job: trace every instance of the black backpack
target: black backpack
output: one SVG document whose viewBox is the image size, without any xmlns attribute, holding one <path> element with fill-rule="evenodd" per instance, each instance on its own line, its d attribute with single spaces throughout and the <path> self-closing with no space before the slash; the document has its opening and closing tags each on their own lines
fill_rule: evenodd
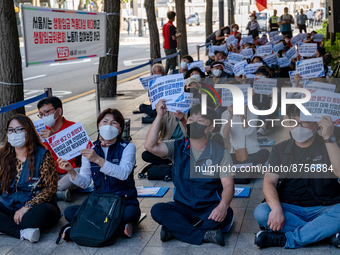
<svg viewBox="0 0 340 255">
<path fill-rule="evenodd" d="M 62 227 L 60 231 L 59 236 L 56 242 L 58 244 L 64 231 L 66 232 L 69 227 L 69 238 L 65 238 L 65 240 L 71 240 L 79 245 L 93 247 L 102 247 L 112 245 L 123 215 L 125 207 L 125 201 L 117 195 L 112 193 L 104 193 L 102 194 L 93 194 L 86 199 L 77 211 L 72 221 L 68 224 Z"/>
<path fill-rule="evenodd" d="M 141 172 L 138 176 L 140 178 L 147 178 L 150 180 L 163 180 L 167 182 L 172 180 L 172 165 L 170 165 L 164 164 L 160 165 L 148 164 Z"/>
</svg>

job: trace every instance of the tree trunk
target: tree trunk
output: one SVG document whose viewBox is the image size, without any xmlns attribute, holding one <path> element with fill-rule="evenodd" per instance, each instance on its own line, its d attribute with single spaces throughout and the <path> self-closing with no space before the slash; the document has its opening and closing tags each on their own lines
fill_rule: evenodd
<svg viewBox="0 0 340 255">
<path fill-rule="evenodd" d="M 86 0 L 79 0 L 78 10 L 83 10 L 84 9 L 85 1 Z"/>
<path fill-rule="evenodd" d="M 181 33 L 182 35 L 183 36 L 178 39 L 178 49 L 182 50 L 181 51 L 181 57 L 188 54 L 187 39 L 186 24 L 185 5 L 185 1 L 181 0 L 175 0 L 176 11 L 177 29 L 177 33 Z"/>
<path fill-rule="evenodd" d="M 147 20 L 149 28 L 150 40 L 150 58 L 155 59 L 159 58 L 161 57 L 160 48 L 159 33 L 156 20 L 154 0 L 145 0 L 144 5 L 146 10 Z"/>
<path fill-rule="evenodd" d="M 213 33 L 212 17 L 213 13 L 213 0 L 206 0 L 206 7 L 205 22 L 206 38 L 211 34 Z"/>
<path fill-rule="evenodd" d="M 92 2 L 96 5 L 97 11 L 98 12 L 102 12 L 102 8 L 103 4 L 102 5 L 102 0 L 97 0 Z"/>
<path fill-rule="evenodd" d="M 18 83 L 22 85 L 10 85 L 0 84 L 0 108 L 4 106 L 12 104 L 24 100 L 22 69 L 22 62 L 20 53 L 18 33 L 13 0 L 0 0 L 1 3 L 0 8 L 0 34 L 4 36 L 0 41 L 0 83 Z M 25 114 L 25 109 L 23 107 L 4 113 L 0 114 L 0 142 L 4 141 L 6 135 L 4 131 L 5 129 L 6 123 L 9 117 L 17 113 Z"/>
<path fill-rule="evenodd" d="M 107 23 L 106 36 L 106 43 L 107 53 L 110 49 L 109 55 L 105 57 L 101 57 L 99 63 L 98 71 L 99 75 L 106 74 L 113 72 L 116 72 L 118 67 L 119 40 L 119 35 L 120 19 L 119 15 L 108 15 Z M 117 94 L 117 76 L 108 78 L 101 81 L 100 86 L 100 97 L 115 97 Z M 104 12 L 109 13 L 120 13 L 120 1 L 104 0 Z"/>
<path fill-rule="evenodd" d="M 230 7 L 231 11 L 230 9 L 231 19 L 230 17 L 231 24 L 228 25 L 231 25 L 235 23 L 235 19 L 234 6 L 234 0 L 229 0 L 230 2 Z"/>
<path fill-rule="evenodd" d="M 119 27 L 121 33 L 123 30 L 123 1 L 121 0 L 120 9 L 120 29 Z"/>
</svg>

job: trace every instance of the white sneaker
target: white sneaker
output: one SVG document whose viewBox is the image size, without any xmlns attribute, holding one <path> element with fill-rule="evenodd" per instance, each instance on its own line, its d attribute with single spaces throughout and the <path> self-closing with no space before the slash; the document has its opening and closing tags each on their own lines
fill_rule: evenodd
<svg viewBox="0 0 340 255">
<path fill-rule="evenodd" d="M 264 136 L 268 134 L 269 132 L 269 131 L 261 127 L 261 128 L 258 129 L 257 132 L 258 135 L 263 135 Z"/>
<path fill-rule="evenodd" d="M 39 241 L 40 236 L 40 232 L 39 228 L 28 228 L 26 229 L 22 229 L 20 232 L 20 239 L 23 240 L 27 240 L 33 243 L 35 243 Z"/>
</svg>

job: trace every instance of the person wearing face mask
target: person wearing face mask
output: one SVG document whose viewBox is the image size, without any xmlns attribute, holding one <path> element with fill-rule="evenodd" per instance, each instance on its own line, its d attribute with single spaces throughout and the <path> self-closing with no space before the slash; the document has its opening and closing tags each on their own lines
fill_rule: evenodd
<svg viewBox="0 0 340 255">
<path fill-rule="evenodd" d="M 230 75 L 228 73 L 224 72 L 224 66 L 223 62 L 219 61 L 215 61 L 210 65 L 211 77 L 214 84 L 218 84 L 217 83 L 222 80 L 221 79 L 230 77 Z"/>
<path fill-rule="evenodd" d="M 291 48 L 292 47 L 294 46 L 291 44 L 290 37 L 288 35 L 284 35 L 285 45 L 286 43 L 287 47 Z"/>
<path fill-rule="evenodd" d="M 197 81 L 203 80 L 206 77 L 202 70 L 198 67 L 194 67 L 192 68 L 185 74 L 184 79 L 188 79 L 190 77 L 194 77 L 198 80 Z"/>
<path fill-rule="evenodd" d="M 290 39 L 291 37 L 292 39 L 292 31 L 291 24 L 294 24 L 294 20 L 293 16 L 288 13 L 288 7 L 285 7 L 284 10 L 284 14 L 279 17 L 278 22 L 279 27 L 280 25 L 280 30 L 283 36 L 284 35 L 288 35 Z"/>
<path fill-rule="evenodd" d="M 250 21 L 248 23 L 246 27 L 246 30 L 250 30 L 248 32 L 248 36 L 251 35 L 253 36 L 253 39 L 257 39 L 255 38 L 258 37 L 259 33 L 261 30 L 260 26 L 256 19 L 257 19 L 256 13 L 254 12 L 248 17 L 250 17 Z"/>
<path fill-rule="evenodd" d="M 217 173 L 197 171 L 197 167 L 203 168 L 211 165 L 232 166 L 232 161 L 229 153 L 223 146 L 212 140 L 208 139 L 209 135 L 214 130 L 213 121 L 218 118 L 215 111 L 208 107 L 206 116 L 201 114 L 201 105 L 195 105 L 189 110 L 187 124 L 187 131 L 188 137 L 180 140 L 163 142 L 158 142 L 158 135 L 161 121 L 167 110 L 165 100 L 161 99 L 156 105 L 157 113 L 157 117 L 148 132 L 144 145 L 145 149 L 161 157 L 165 157 L 170 158 L 173 162 L 173 181 L 175 188 L 173 197 L 175 202 L 155 204 L 151 210 L 151 217 L 162 226 L 160 234 L 161 241 L 165 242 L 173 238 L 177 238 L 181 241 L 197 245 L 203 242 L 209 242 L 218 244 L 223 246 L 225 244 L 221 229 L 228 226 L 231 222 L 233 217 L 233 211 L 230 206 L 234 191 L 234 182 L 230 173 L 221 171 Z"/>
<path fill-rule="evenodd" d="M 224 40 L 229 36 L 230 36 L 230 28 L 229 26 L 225 26 L 220 29 L 214 32 L 207 37 L 206 42 L 206 43 L 210 43 L 212 40 L 212 45 L 221 45 Z"/>
<path fill-rule="evenodd" d="M 7 137 L 4 144 L 0 149 L 0 229 L 1 233 L 23 240 L 28 240 L 31 242 L 38 242 L 40 237 L 40 230 L 45 230 L 51 228 L 59 221 L 61 213 L 57 203 L 55 195 L 57 190 L 58 178 L 55 164 L 50 152 L 43 145 L 37 133 L 31 120 L 26 115 L 17 114 L 9 118 L 6 124 Z"/>
<path fill-rule="evenodd" d="M 136 161 L 136 148 L 134 144 L 125 141 L 121 138 L 125 123 L 124 118 L 119 110 L 108 108 L 101 113 L 97 118 L 98 138 L 94 145 L 94 149 L 85 149 L 81 150 L 82 158 L 82 165 L 79 173 L 75 171 L 71 164 L 64 160 L 58 159 L 59 167 L 69 173 L 69 178 L 72 183 L 84 189 L 90 185 L 92 178 L 94 185 L 94 193 L 115 193 L 125 200 L 125 205 L 124 214 L 118 231 L 125 237 L 132 237 L 133 225 L 137 223 L 140 217 L 141 212 L 139 207 L 139 203 L 137 199 L 137 192 L 133 176 L 135 171 L 133 171 Z M 64 212 L 66 220 L 70 222 L 73 218 L 80 205 L 67 207 Z M 64 235 L 68 236 L 67 231 Z"/>
<path fill-rule="evenodd" d="M 40 100 L 37 105 L 38 111 L 39 112 L 38 117 L 42 119 L 46 127 L 46 129 L 41 130 L 40 135 L 44 140 L 51 136 L 58 133 L 76 123 L 71 121 L 66 120 L 63 116 L 62 101 L 57 97 L 50 97 Z M 74 190 L 78 188 L 70 182 L 68 177 L 67 172 L 59 168 L 57 164 L 56 165 L 57 172 L 59 176 L 58 189 L 57 196 L 58 200 L 63 200 L 69 202 L 72 200 L 70 190 Z M 58 156 L 54 153 L 53 149 L 49 145 L 47 141 L 43 143 L 45 146 L 51 153 L 55 162 L 57 162 Z M 72 159 L 69 161 L 73 167 L 77 169 L 76 159 Z"/>
<path fill-rule="evenodd" d="M 255 244 L 262 248 L 276 246 L 293 249 L 302 247 L 326 239 L 326 241 L 338 248 L 340 244 L 340 224 L 340 184 L 337 180 L 340 176 L 340 148 L 333 133 L 335 128 L 330 116 L 324 116 L 317 122 L 308 122 L 300 120 L 300 109 L 291 104 L 286 111 L 290 120 L 291 138 L 274 146 L 269 158 L 268 166 L 292 168 L 294 171 L 289 171 L 267 172 L 264 178 L 263 191 L 266 201 L 256 207 L 254 215 L 260 227 L 268 230 L 258 232 L 255 238 Z M 316 171 L 321 165 L 323 169 L 329 169 L 332 165 L 332 171 Z M 321 135 L 316 132 L 319 127 L 321 131 Z M 299 170 L 295 171 L 295 166 Z"/>
<path fill-rule="evenodd" d="M 188 69 L 188 65 L 193 62 L 194 62 L 193 58 L 189 55 L 185 55 L 181 58 L 180 65 L 179 69 L 173 70 L 171 70 L 169 74 L 174 74 L 183 73 L 184 76 L 186 74 Z"/>
<path fill-rule="evenodd" d="M 242 33 L 238 32 L 239 28 L 239 25 L 235 23 L 231 25 L 231 29 L 232 29 L 231 35 L 235 35 L 233 36 L 238 39 L 238 43 L 240 43 L 241 38 L 241 34 Z"/>
</svg>

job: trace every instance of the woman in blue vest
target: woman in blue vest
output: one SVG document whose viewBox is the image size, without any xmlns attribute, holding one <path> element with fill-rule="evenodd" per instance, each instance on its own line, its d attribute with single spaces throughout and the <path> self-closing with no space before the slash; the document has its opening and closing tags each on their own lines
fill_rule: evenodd
<svg viewBox="0 0 340 255">
<path fill-rule="evenodd" d="M 76 185 L 85 189 L 91 184 L 91 177 L 94 183 L 94 193 L 115 193 L 125 200 L 126 204 L 123 218 L 121 224 L 120 230 L 126 237 L 132 237 L 132 229 L 134 224 L 138 222 L 141 212 L 139 206 L 139 202 L 137 199 L 137 192 L 133 176 L 133 171 L 136 160 L 136 148 L 134 144 L 123 140 L 121 138 L 125 123 L 124 117 L 119 110 L 108 108 L 101 113 L 97 120 L 97 126 L 99 134 L 97 140 L 93 149 L 85 149 L 81 151 L 82 155 L 82 164 L 79 174 L 75 171 L 69 162 L 62 160 L 58 160 L 59 167 L 67 171 L 70 175 L 70 180 Z M 71 206 L 66 208 L 64 213 L 66 220 L 71 221 L 80 206 Z"/>
<path fill-rule="evenodd" d="M 55 198 L 58 182 L 58 177 L 55 164 L 52 155 L 44 146 L 41 142 L 32 122 L 27 116 L 18 114 L 11 117 L 7 122 L 6 127 L 7 137 L 5 141 L 4 146 L 0 148 L 0 234 L 4 234 L 32 242 L 38 242 L 40 235 L 40 230 L 51 228 L 58 222 L 61 214 Z"/>
</svg>

